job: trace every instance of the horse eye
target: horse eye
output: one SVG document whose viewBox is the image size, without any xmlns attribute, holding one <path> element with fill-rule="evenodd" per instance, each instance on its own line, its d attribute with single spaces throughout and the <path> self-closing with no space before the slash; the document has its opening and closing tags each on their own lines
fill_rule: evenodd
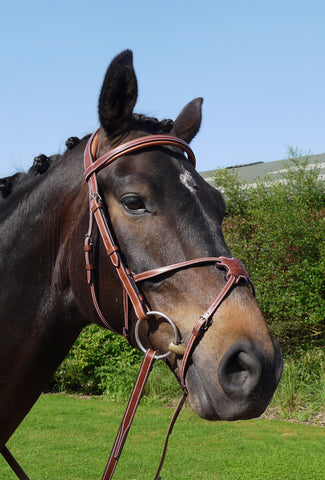
<svg viewBox="0 0 325 480">
<path fill-rule="evenodd" d="M 121 202 L 125 210 L 129 211 L 133 213 L 142 213 L 147 210 L 144 201 L 139 195 L 135 194 L 128 194 L 123 197 L 122 196 Z"/>
</svg>

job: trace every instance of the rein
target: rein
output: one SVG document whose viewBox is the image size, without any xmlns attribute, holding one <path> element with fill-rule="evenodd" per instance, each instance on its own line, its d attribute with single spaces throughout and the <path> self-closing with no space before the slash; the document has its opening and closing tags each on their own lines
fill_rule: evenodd
<svg viewBox="0 0 325 480">
<path fill-rule="evenodd" d="M 195 166 L 196 162 L 194 154 L 189 145 L 181 139 L 167 135 L 151 135 L 135 139 L 116 147 L 100 158 L 96 159 L 98 136 L 96 131 L 89 140 L 84 153 L 85 177 L 89 187 L 89 203 L 90 207 L 89 226 L 85 239 L 85 257 L 87 274 L 94 305 L 99 316 L 105 326 L 112 330 L 100 309 L 96 294 L 93 278 L 94 265 L 92 248 L 93 244 L 92 237 L 95 222 L 109 257 L 118 274 L 123 287 L 124 311 L 124 325 L 123 334 L 128 339 L 129 327 L 129 316 L 128 305 L 130 301 L 137 317 L 135 329 L 135 337 L 139 347 L 145 355 L 134 387 L 104 473 L 102 480 L 110 480 L 114 472 L 149 374 L 155 360 L 166 357 L 173 352 L 183 357 L 180 376 L 180 383 L 183 390 L 183 394 L 176 408 L 169 427 L 161 460 L 154 480 L 159 480 L 167 448 L 168 440 L 174 425 L 188 394 L 185 380 L 187 367 L 193 351 L 198 340 L 210 326 L 212 322 L 212 316 L 233 287 L 242 279 L 254 288 L 253 283 L 240 261 L 234 258 L 220 257 L 203 257 L 174 264 L 139 273 L 133 273 L 125 264 L 119 248 L 115 243 L 113 233 L 110 229 L 103 209 L 104 205 L 99 193 L 96 174 L 122 156 L 156 146 L 172 146 L 180 149 L 187 154 L 188 160 Z M 207 310 L 200 317 L 193 329 L 186 347 L 178 343 L 178 337 L 177 328 L 172 320 L 168 316 L 161 312 L 150 311 L 136 283 L 193 266 L 213 264 L 217 267 L 226 270 L 226 284 Z M 139 338 L 138 329 L 141 322 L 147 321 L 150 316 L 163 317 L 174 329 L 174 340 L 169 346 L 169 351 L 162 355 L 157 355 L 154 350 L 144 348 Z"/>
<path fill-rule="evenodd" d="M 218 257 L 206 257 L 194 259 L 138 273 L 134 273 L 126 266 L 118 246 L 115 242 L 113 233 L 109 226 L 104 209 L 104 203 L 99 194 L 98 184 L 96 174 L 122 156 L 156 146 L 168 146 L 177 147 L 187 154 L 187 159 L 195 166 L 195 156 L 189 145 L 181 139 L 167 135 L 152 135 L 141 137 L 118 146 L 96 160 L 96 155 L 98 144 L 98 135 L 96 131 L 89 139 L 84 154 L 85 178 L 88 183 L 89 191 L 89 226 L 85 238 L 84 249 L 87 278 L 94 306 L 100 319 L 107 329 L 114 331 L 100 309 L 94 281 L 94 269 L 93 236 L 95 228 L 99 231 L 108 256 L 116 270 L 122 284 L 124 313 L 124 322 L 123 335 L 128 339 L 130 327 L 129 314 L 129 303 L 131 303 L 137 318 L 135 329 L 135 337 L 139 348 L 144 352 L 144 357 L 124 415 L 105 469 L 102 480 L 110 480 L 114 472 L 139 403 L 146 382 L 155 360 L 165 358 L 172 352 L 183 357 L 180 375 L 180 382 L 183 392 L 170 423 L 160 463 L 154 480 L 160 480 L 160 473 L 166 454 L 169 436 L 188 395 L 186 383 L 186 373 L 190 358 L 198 341 L 211 325 L 214 313 L 235 285 L 241 280 L 252 286 L 254 294 L 254 285 L 244 267 L 239 260 L 222 256 Z M 204 265 L 213 265 L 225 271 L 226 283 L 207 310 L 199 318 L 191 333 L 190 337 L 186 346 L 179 343 L 179 337 L 177 328 L 172 319 L 162 312 L 150 311 L 146 301 L 137 284 L 146 280 L 194 266 Z M 159 355 L 152 348 L 144 349 L 138 334 L 139 327 L 142 322 L 147 321 L 151 316 L 165 319 L 172 327 L 174 334 L 174 339 L 170 344 L 166 353 Z M 2 448 L 1 453 L 7 461 L 20 480 L 30 480 L 10 453 L 6 446 Z"/>
</svg>

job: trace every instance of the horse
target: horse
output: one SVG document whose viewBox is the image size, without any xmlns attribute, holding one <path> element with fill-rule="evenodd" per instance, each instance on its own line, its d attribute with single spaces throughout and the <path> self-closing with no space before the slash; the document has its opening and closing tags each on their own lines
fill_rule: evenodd
<svg viewBox="0 0 325 480">
<path fill-rule="evenodd" d="M 3 196 L 0 203 L 0 259 L 1 279 L 0 312 L 0 451 L 43 391 L 84 327 L 92 323 L 105 326 L 118 334 L 124 334 L 133 346 L 144 351 L 152 349 L 157 357 L 162 357 L 187 392 L 191 406 L 200 417 L 213 421 L 247 419 L 259 416 L 265 411 L 279 382 L 282 370 L 282 358 L 279 346 L 269 331 L 251 288 L 252 282 L 242 264 L 231 256 L 222 232 L 225 205 L 221 193 L 206 182 L 195 169 L 195 157 L 189 144 L 200 129 L 203 98 L 197 98 L 186 105 L 175 120 L 159 120 L 134 113 L 138 90 L 132 51 L 125 50 L 113 59 L 106 72 L 98 101 L 99 129 L 89 138 L 70 137 L 66 151 L 48 161 L 41 156 L 27 173 L 6 178 Z M 99 232 L 94 219 L 99 212 L 109 232 L 109 241 Z"/>
</svg>

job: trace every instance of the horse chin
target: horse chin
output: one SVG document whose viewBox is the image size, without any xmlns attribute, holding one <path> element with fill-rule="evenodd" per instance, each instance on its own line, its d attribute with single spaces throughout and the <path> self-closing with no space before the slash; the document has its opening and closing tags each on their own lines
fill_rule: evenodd
<svg viewBox="0 0 325 480">
<path fill-rule="evenodd" d="M 268 402 L 262 403 L 260 397 L 258 401 L 254 401 L 253 396 L 249 399 L 238 399 L 235 401 L 231 399 L 220 389 L 215 386 L 213 393 L 210 387 L 206 387 L 199 373 L 192 364 L 188 369 L 186 382 L 189 393 L 189 399 L 192 407 L 198 416 L 205 420 L 216 421 L 222 420 L 227 421 L 244 420 L 259 417 L 266 409 Z"/>
<path fill-rule="evenodd" d="M 202 389 L 199 393 L 195 392 L 193 395 L 190 390 L 189 397 L 191 406 L 198 416 L 206 420 L 215 421 L 222 420 L 218 414 L 206 390 Z"/>
</svg>

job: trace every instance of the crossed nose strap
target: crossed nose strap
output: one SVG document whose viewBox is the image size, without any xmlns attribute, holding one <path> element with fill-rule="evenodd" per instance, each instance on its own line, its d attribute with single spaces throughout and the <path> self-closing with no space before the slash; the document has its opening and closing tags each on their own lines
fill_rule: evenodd
<svg viewBox="0 0 325 480">
<path fill-rule="evenodd" d="M 234 284 L 238 284 L 240 280 L 244 280 L 246 283 L 251 285 L 255 296 L 255 290 L 254 285 L 249 275 L 241 262 L 238 259 L 221 256 L 219 257 L 204 257 L 162 267 L 137 274 L 133 274 L 133 278 L 135 282 L 147 280 L 171 272 L 184 269 L 188 267 L 206 264 L 215 264 L 218 268 L 226 270 L 226 284 L 206 311 L 199 319 L 193 330 L 185 351 L 182 365 L 181 380 L 182 387 L 185 388 L 185 370 L 188 359 L 197 338 L 210 326 L 213 315 L 221 303 L 230 291 Z"/>
<path fill-rule="evenodd" d="M 162 267 L 133 275 L 134 282 L 147 280 L 158 276 L 164 274 L 179 270 L 196 265 L 211 264 L 215 264 L 218 268 L 226 270 L 226 283 L 207 310 L 200 317 L 193 329 L 184 353 L 180 375 L 182 388 L 186 390 L 185 380 L 186 370 L 189 358 L 196 342 L 201 335 L 208 329 L 212 322 L 212 317 L 222 302 L 227 296 L 234 285 L 238 284 L 243 279 L 247 284 L 251 285 L 255 296 L 255 290 L 254 285 L 249 275 L 241 262 L 238 259 L 221 256 L 219 257 L 204 257 Z"/>
<path fill-rule="evenodd" d="M 193 329 L 189 340 L 187 344 L 183 358 L 180 377 L 183 390 L 187 391 L 185 382 L 186 368 L 187 368 L 189 359 L 196 342 L 201 335 L 208 329 L 212 322 L 212 317 L 222 302 L 227 296 L 234 285 L 239 283 L 240 279 L 246 281 L 246 283 L 251 285 L 255 296 L 255 290 L 254 285 L 251 279 L 243 265 L 237 258 L 219 257 L 216 260 L 216 265 L 220 268 L 226 268 L 226 278 L 227 282 L 210 306 L 203 315 L 201 315 L 197 323 Z"/>
<path fill-rule="evenodd" d="M 162 267 L 137 274 L 133 274 L 133 280 L 136 282 L 147 280 L 171 272 L 184 269 L 188 267 L 206 264 L 215 264 L 218 268 L 226 270 L 226 284 L 217 296 L 205 313 L 200 316 L 199 320 L 193 329 L 191 336 L 184 353 L 181 374 L 181 384 L 183 389 L 185 389 L 185 372 L 188 360 L 196 340 L 210 325 L 213 315 L 234 284 L 238 284 L 240 280 L 244 280 L 246 283 L 251 285 L 255 296 L 255 290 L 254 285 L 251 279 L 243 265 L 238 259 L 221 256 L 219 257 L 204 257 Z M 163 313 L 162 316 L 166 317 Z"/>
</svg>

